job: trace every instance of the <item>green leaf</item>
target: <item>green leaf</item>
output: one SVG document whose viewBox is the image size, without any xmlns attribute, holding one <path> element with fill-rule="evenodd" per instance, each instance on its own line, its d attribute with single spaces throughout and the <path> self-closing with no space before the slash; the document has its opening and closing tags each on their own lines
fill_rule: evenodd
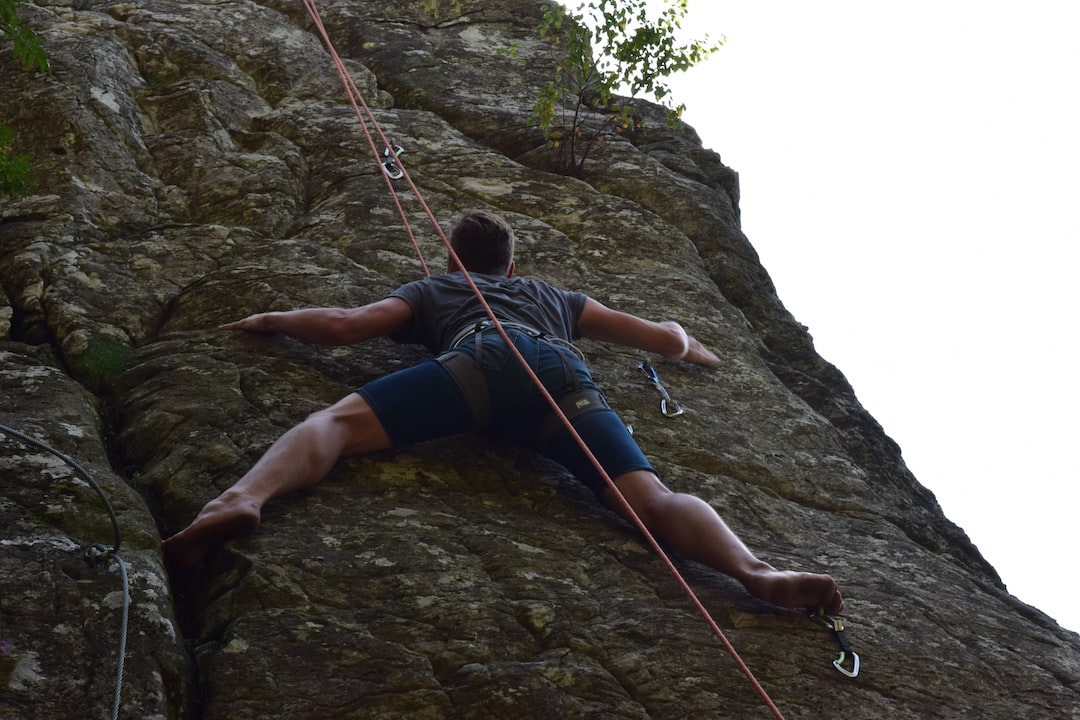
<svg viewBox="0 0 1080 720">
<path fill-rule="evenodd" d="M 36 69 L 44 73 L 50 71 L 49 64 L 40 39 L 31 29 L 22 25 L 16 11 L 17 6 L 23 0 L 0 0 L 0 34 L 12 37 L 12 53 L 22 67 L 27 70 Z"/>
</svg>

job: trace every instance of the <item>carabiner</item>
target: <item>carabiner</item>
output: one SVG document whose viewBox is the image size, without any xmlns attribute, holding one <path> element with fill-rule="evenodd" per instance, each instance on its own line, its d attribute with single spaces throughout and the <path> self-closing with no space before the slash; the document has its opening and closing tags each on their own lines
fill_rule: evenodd
<svg viewBox="0 0 1080 720">
<path fill-rule="evenodd" d="M 655 369 L 649 364 L 647 360 L 643 360 L 637 365 L 638 369 L 645 377 L 657 390 L 661 397 L 661 411 L 664 416 L 669 417 L 674 417 L 683 413 L 684 411 L 680 404 L 671 397 L 661 382 Z"/>
<path fill-rule="evenodd" d="M 833 661 L 834 667 L 845 676 L 853 678 L 859 674 L 860 666 L 860 658 L 851 648 L 847 641 L 842 621 L 838 618 L 826 615 L 820 607 L 816 612 L 810 615 L 811 619 L 821 624 L 832 631 L 840 649 L 837 659 Z M 849 656 L 851 659 L 852 669 L 848 670 L 844 665 Z"/>
<path fill-rule="evenodd" d="M 852 659 L 852 668 L 850 671 L 843 667 L 845 660 L 845 652 L 841 649 L 837 659 L 832 662 L 835 668 L 845 676 L 853 678 L 859 674 L 860 666 L 860 660 L 858 654 L 853 652 L 850 655 Z"/>
<path fill-rule="evenodd" d="M 390 179 L 398 179 L 403 176 L 403 172 L 396 162 L 397 157 L 405 150 L 392 141 L 393 145 L 393 153 L 390 147 L 385 147 L 383 155 L 382 166 L 384 171 Z"/>
</svg>

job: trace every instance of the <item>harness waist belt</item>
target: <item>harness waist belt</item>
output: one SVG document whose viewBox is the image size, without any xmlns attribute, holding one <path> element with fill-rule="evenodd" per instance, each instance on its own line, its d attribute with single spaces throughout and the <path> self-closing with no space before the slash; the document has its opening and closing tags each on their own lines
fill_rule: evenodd
<svg viewBox="0 0 1080 720">
<path fill-rule="evenodd" d="M 563 339 L 523 324 L 506 321 L 500 321 L 501 326 L 507 330 L 517 330 L 567 349 L 584 362 L 585 358 L 581 350 L 572 343 Z M 477 348 L 479 352 L 480 340 L 480 335 L 486 330 L 494 328 L 495 324 L 489 320 L 481 320 L 474 325 L 466 328 L 457 334 L 449 345 L 448 350 L 456 349 L 469 339 L 475 337 L 477 341 Z"/>
<path fill-rule="evenodd" d="M 467 327 L 456 335 L 451 342 L 448 349 L 452 350 L 458 347 L 471 337 L 476 334 L 495 327 L 495 324 L 489 320 L 482 320 L 471 326 Z M 541 331 L 526 325 L 512 322 L 500 321 L 501 326 L 506 330 L 514 329 L 524 332 L 535 337 L 540 337 L 544 335 Z"/>
</svg>

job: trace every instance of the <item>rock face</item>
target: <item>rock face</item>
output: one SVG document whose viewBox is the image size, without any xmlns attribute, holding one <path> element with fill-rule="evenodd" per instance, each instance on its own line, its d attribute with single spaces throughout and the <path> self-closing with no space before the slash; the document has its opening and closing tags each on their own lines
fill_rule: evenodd
<svg viewBox="0 0 1080 720">
<path fill-rule="evenodd" d="M 120 564 L 92 567 L 81 558 L 86 545 L 112 543 L 110 519 L 92 487 L 58 457 L 10 438 L 0 439 L 0 718 L 109 717 L 121 638 L 127 640 L 120 718 L 767 718 L 768 709 L 646 544 L 556 466 L 519 449 L 469 436 L 342 462 L 318 489 L 272 503 L 257 534 L 214 551 L 199 574 L 168 577 L 158 545 L 240 475 L 282 431 L 360 384 L 424 357 L 422 351 L 380 340 L 344 350 L 217 331 L 217 324 L 261 310 L 366 303 L 422 273 L 367 141 L 301 2 L 64 2 L 23 5 L 22 14 L 43 38 L 54 73 L 23 74 L 0 40 L 0 115 L 36 166 L 38 194 L 0 204 L 0 423 L 40 439 L 84 466 L 115 507 L 131 601 L 124 633 Z M 666 419 L 636 369 L 638 354 L 594 343 L 583 346 L 600 382 L 670 486 L 705 497 L 766 561 L 834 573 L 848 597 L 847 634 L 863 665 L 855 680 L 833 670 L 836 647 L 828 632 L 805 617 L 755 602 L 731 579 L 679 561 L 689 584 L 787 718 L 1080 718 L 1080 638 L 1008 594 L 993 570 L 905 467 L 898 448 L 860 405 L 841 373 L 818 356 L 806 331 L 784 309 L 739 224 L 737 176 L 687 128 L 671 133 L 642 105 L 645 125 L 632 136 L 609 138 L 578 180 L 546 172 L 543 146 L 527 118 L 538 87 L 553 71 L 552 51 L 536 36 L 536 2 L 487 0 L 432 18 L 414 2 L 324 0 L 321 15 L 354 80 L 435 217 L 447 228 L 462 208 L 487 206 L 512 220 L 520 236 L 518 269 L 647 317 L 680 320 L 725 361 L 717 371 L 652 359 L 685 415 Z M 403 211 L 432 270 L 443 268 L 446 255 L 412 189 L 396 180 Z M 524 64 L 497 51 L 515 45 Z"/>
</svg>

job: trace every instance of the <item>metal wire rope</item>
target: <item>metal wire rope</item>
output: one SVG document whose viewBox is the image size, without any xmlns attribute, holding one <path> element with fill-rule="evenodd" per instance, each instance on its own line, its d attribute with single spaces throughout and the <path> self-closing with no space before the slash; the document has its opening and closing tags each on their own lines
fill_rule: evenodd
<svg viewBox="0 0 1080 720">
<path fill-rule="evenodd" d="M 0 424 L 0 431 L 27 444 L 56 456 L 72 468 L 84 480 L 91 486 L 103 503 L 111 523 L 114 539 L 112 548 L 97 544 L 87 547 L 84 552 L 84 561 L 93 566 L 106 566 L 115 562 L 120 571 L 123 595 L 120 638 L 112 716 L 113 720 L 118 720 L 121 700 L 129 623 L 130 595 L 129 580 L 125 564 L 118 554 L 121 543 L 121 535 L 118 521 L 114 508 L 102 489 L 89 473 L 75 460 L 45 443 L 5 425 Z"/>
</svg>

